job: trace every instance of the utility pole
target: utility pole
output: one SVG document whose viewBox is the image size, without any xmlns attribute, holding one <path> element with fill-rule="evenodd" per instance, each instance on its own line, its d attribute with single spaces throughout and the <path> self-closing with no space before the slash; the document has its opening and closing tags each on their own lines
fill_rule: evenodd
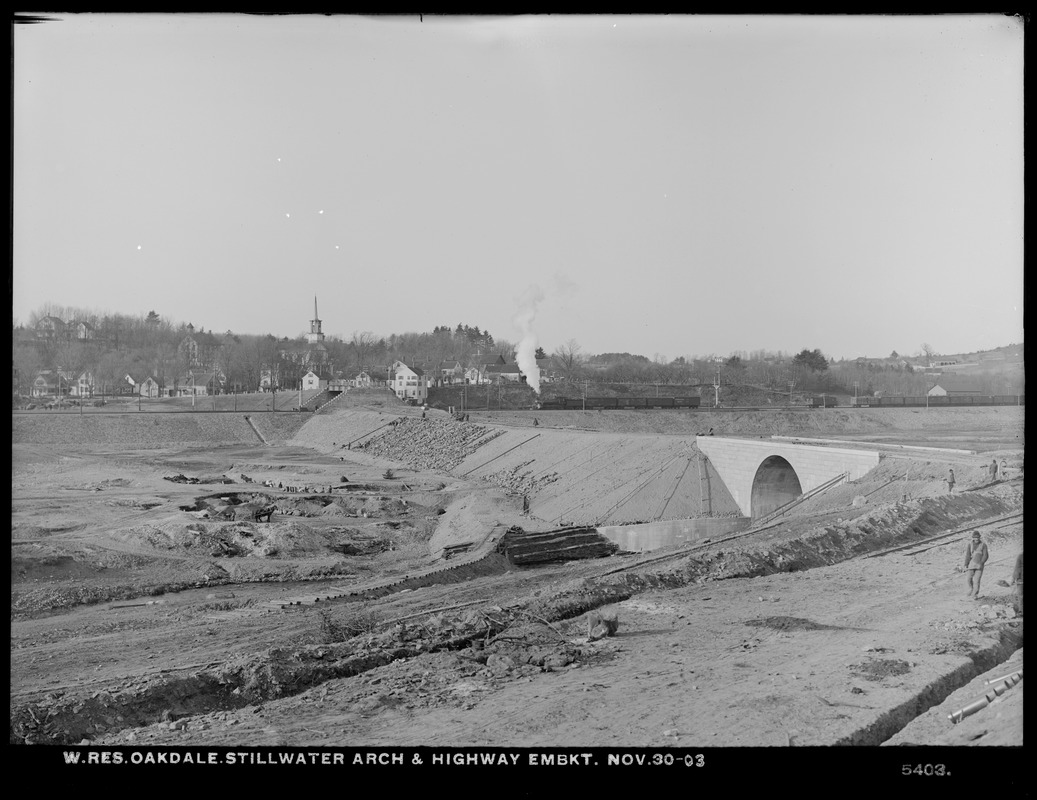
<svg viewBox="0 0 1037 800">
<path fill-rule="evenodd" d="M 716 371 L 714 380 L 715 396 L 715 407 L 719 407 L 719 390 L 721 383 L 721 362 L 719 358 L 715 359 Z"/>
</svg>

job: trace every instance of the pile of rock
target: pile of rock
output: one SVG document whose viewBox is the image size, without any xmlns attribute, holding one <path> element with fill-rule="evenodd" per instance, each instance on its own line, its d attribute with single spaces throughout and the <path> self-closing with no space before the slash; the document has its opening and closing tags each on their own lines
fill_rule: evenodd
<svg viewBox="0 0 1037 800">
<path fill-rule="evenodd" d="M 448 471 L 456 467 L 480 448 L 502 434 L 503 430 L 467 423 L 431 419 L 403 418 L 400 422 L 366 444 L 363 452 L 404 463 L 417 470 Z"/>
<path fill-rule="evenodd" d="M 531 496 L 544 487 L 559 480 L 560 476 L 557 472 L 548 473 L 538 476 L 531 471 L 524 471 L 535 462 L 531 460 L 512 468 L 498 471 L 486 477 L 510 494 Z"/>
</svg>

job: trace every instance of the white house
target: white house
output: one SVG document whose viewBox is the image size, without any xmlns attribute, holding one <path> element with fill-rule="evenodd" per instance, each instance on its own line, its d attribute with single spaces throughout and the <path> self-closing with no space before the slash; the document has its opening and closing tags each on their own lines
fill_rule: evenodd
<svg viewBox="0 0 1037 800">
<path fill-rule="evenodd" d="M 390 381 L 390 386 L 398 398 L 405 400 L 414 400 L 419 403 L 424 403 L 428 395 L 428 379 L 423 370 L 416 367 L 409 367 L 401 361 L 397 361 L 393 365 Z"/>
<path fill-rule="evenodd" d="M 460 380 L 464 370 L 459 361 L 455 360 L 447 360 L 440 363 L 437 369 L 437 379 L 440 385 L 447 384 L 452 384 Z"/>
<path fill-rule="evenodd" d="M 69 394 L 80 397 L 89 397 L 93 395 L 95 382 L 92 373 L 88 371 L 83 371 L 70 385 Z"/>
<path fill-rule="evenodd" d="M 146 379 L 138 383 L 136 387 L 138 393 L 140 397 L 153 399 L 169 395 L 165 386 L 160 384 L 158 380 L 149 375 Z"/>
<path fill-rule="evenodd" d="M 218 393 L 219 386 L 217 377 L 213 372 L 196 374 L 191 370 L 178 380 L 178 395 L 183 396 L 205 396 Z"/>
<path fill-rule="evenodd" d="M 359 388 L 370 388 L 373 384 L 372 378 L 366 371 L 362 371 L 353 378 L 351 382 L 352 386 Z"/>
<path fill-rule="evenodd" d="M 326 388 L 328 384 L 327 379 L 323 379 L 311 370 L 304 375 L 302 379 L 302 388 L 306 391 L 322 389 Z"/>
<path fill-rule="evenodd" d="M 479 384 L 488 382 L 481 368 L 474 366 L 464 371 L 464 381 L 468 384 Z"/>
</svg>

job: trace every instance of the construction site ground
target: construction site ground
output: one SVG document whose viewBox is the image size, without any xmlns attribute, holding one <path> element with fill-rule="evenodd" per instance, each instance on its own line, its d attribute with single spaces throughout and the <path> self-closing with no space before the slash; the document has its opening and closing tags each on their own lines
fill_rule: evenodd
<svg viewBox="0 0 1037 800">
<path fill-rule="evenodd" d="M 716 541 L 522 569 L 486 555 L 491 530 L 515 525 L 545 531 L 556 521 L 534 513 L 576 487 L 532 479 L 533 514 L 522 515 L 522 493 L 472 467 L 509 435 L 529 434 L 533 412 L 473 413 L 468 431 L 442 414 L 384 404 L 366 408 L 345 404 L 326 413 L 253 420 L 254 436 L 237 421 L 222 439 L 206 428 L 206 441 L 143 441 L 97 440 L 111 425 L 77 434 L 15 417 L 13 455 L 11 677 L 11 743 L 204 746 L 783 747 L 842 745 L 1021 745 L 1022 683 L 955 725 L 947 717 L 985 695 L 988 680 L 1021 669 L 1022 620 L 1013 607 L 1012 569 L 1023 542 L 1023 414 L 1020 408 L 728 412 L 561 412 L 538 414 L 539 450 L 527 452 L 517 478 L 561 460 L 578 434 L 582 448 L 607 464 L 613 436 L 631 442 L 631 452 L 692 452 L 695 434 L 807 437 L 888 445 L 879 466 L 863 479 L 814 498 L 769 527 Z M 389 458 L 411 425 L 437 430 L 434 451 L 444 453 L 443 437 L 457 436 L 458 451 L 434 470 L 417 458 Z M 981 529 L 991 551 L 979 600 L 969 599 L 959 566 L 967 532 Z M 259 492 L 279 504 L 270 522 L 232 516 L 235 500 Z M 587 619 L 594 612 L 619 618 L 615 635 L 591 639 Z M 471 543 L 467 572 L 435 556 L 457 541 Z M 613 504 L 608 498 L 579 510 L 587 524 Z M 994 457 L 1009 464 L 1007 480 L 990 480 L 988 465 Z M 444 577 L 415 586 L 406 582 L 424 571 Z M 598 478 L 603 498 L 616 477 L 605 469 Z M 959 478 L 953 494 L 943 481 L 950 466 Z M 654 502 L 631 514 L 648 519 Z"/>
</svg>

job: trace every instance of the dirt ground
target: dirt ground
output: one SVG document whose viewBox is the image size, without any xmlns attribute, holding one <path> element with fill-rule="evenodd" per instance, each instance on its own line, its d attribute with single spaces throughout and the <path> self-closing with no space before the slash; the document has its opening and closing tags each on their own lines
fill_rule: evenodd
<svg viewBox="0 0 1037 800">
<path fill-rule="evenodd" d="M 1022 622 L 1013 607 L 1012 569 L 1023 541 L 1022 409 L 955 409 L 936 412 L 832 411 L 665 417 L 636 412 L 540 414 L 543 450 L 525 458 L 547 464 L 579 446 L 607 466 L 615 435 L 628 440 L 643 473 L 690 442 L 707 425 L 726 435 L 778 434 L 977 451 L 975 455 L 888 449 L 875 473 L 803 505 L 779 524 L 722 541 L 529 568 L 477 566 L 467 579 L 276 608 L 275 602 L 406 577 L 434 565 L 432 542 L 482 541 L 495 525 L 547 529 L 553 520 L 521 514 L 521 492 L 470 467 L 533 419 L 526 411 L 472 417 L 472 423 L 505 432 L 492 440 L 459 439 L 456 464 L 424 470 L 419 456 L 391 459 L 351 446 L 405 410 L 343 407 L 283 433 L 281 445 L 250 442 L 176 446 L 61 445 L 37 433 L 13 444 L 11 683 L 11 742 L 29 744 L 602 747 L 792 747 L 838 745 L 1018 745 L 1022 743 L 1022 683 L 955 726 L 946 718 L 984 695 L 985 681 L 1021 668 Z M 968 530 L 981 529 L 992 553 L 978 602 L 966 597 L 964 576 L 955 571 Z M 617 477 L 605 467 L 593 478 L 587 467 L 581 490 L 604 497 L 586 518 L 600 516 Z M 536 485 L 533 505 L 561 504 L 575 489 L 561 480 Z M 590 637 L 589 614 L 617 617 L 614 636 Z M 992 453 L 1010 464 L 1008 481 L 990 481 L 985 470 Z M 948 464 L 959 474 L 959 488 L 949 496 L 943 480 Z M 264 503 L 276 506 L 269 522 L 249 518 Z"/>
</svg>

